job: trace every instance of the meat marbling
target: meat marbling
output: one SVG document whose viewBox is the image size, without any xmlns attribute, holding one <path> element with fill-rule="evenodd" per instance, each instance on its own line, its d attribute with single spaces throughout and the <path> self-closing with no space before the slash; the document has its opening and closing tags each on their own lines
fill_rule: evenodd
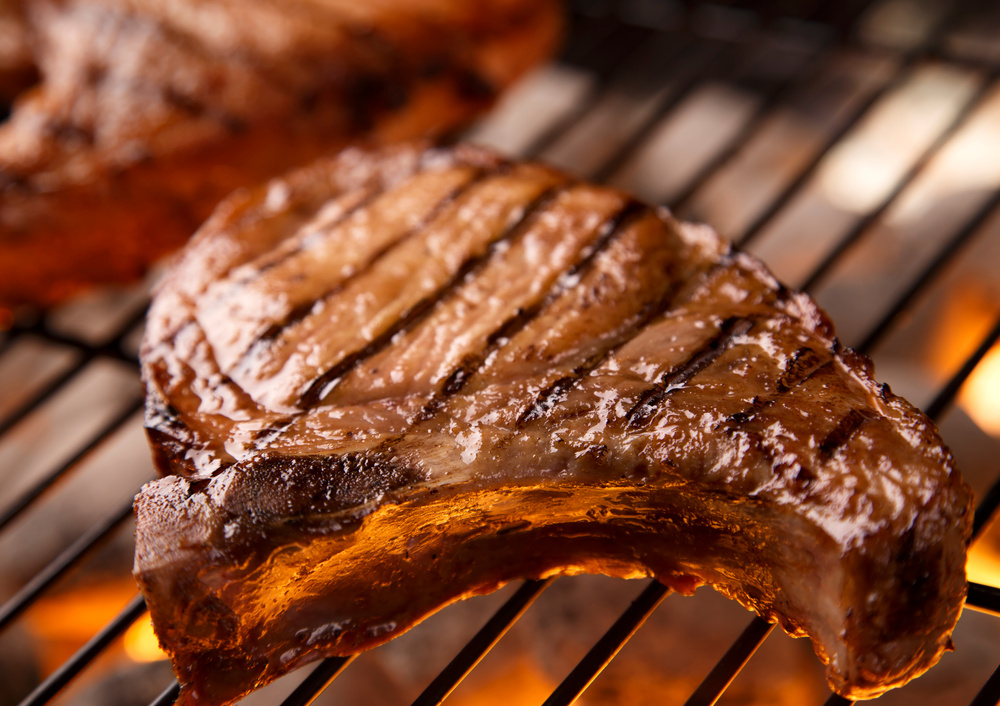
<svg viewBox="0 0 1000 706">
<path fill-rule="evenodd" d="M 970 494 L 930 420 L 874 380 L 869 360 L 838 344 L 831 324 L 808 296 L 781 286 L 758 260 L 733 248 L 708 227 L 682 223 L 613 189 L 583 184 L 540 164 L 509 162 L 482 148 L 418 145 L 353 149 L 230 199 L 199 232 L 156 291 L 142 352 L 149 435 L 161 477 L 138 495 L 135 574 L 182 686 L 180 704 L 226 703 L 311 660 L 366 649 L 390 639 L 451 601 L 493 590 L 513 579 L 594 572 L 620 577 L 653 576 L 680 593 L 708 583 L 791 633 L 810 637 L 836 691 L 851 698 L 870 698 L 927 670 L 947 648 L 965 595 L 964 561 L 970 529 Z"/>
</svg>

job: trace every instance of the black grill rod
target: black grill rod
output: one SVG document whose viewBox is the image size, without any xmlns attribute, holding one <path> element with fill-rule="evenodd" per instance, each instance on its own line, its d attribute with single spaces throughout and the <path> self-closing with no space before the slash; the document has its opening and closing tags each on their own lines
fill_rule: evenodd
<svg viewBox="0 0 1000 706">
<path fill-rule="evenodd" d="M 121 349 L 125 338 L 131 331 L 135 324 L 133 321 L 130 326 L 121 330 L 107 343 L 99 347 L 81 346 L 82 353 L 76 362 L 47 384 L 5 418 L 0 421 L 0 439 L 29 414 L 36 410 L 58 392 L 93 361 L 104 355 L 105 350 Z M 131 364 L 135 365 L 134 359 L 130 359 Z"/>
<path fill-rule="evenodd" d="M 998 317 L 992 328 L 982 340 L 976 350 L 966 360 L 962 367 L 953 375 L 945 386 L 926 408 L 925 413 L 932 419 L 937 419 L 944 410 L 952 401 L 975 368 L 1000 338 L 1000 317 Z"/>
<path fill-rule="evenodd" d="M 596 107 L 617 72 L 642 50 L 647 41 L 655 37 L 660 42 L 666 37 L 670 37 L 674 43 L 671 60 L 679 59 L 690 45 L 696 44 L 690 33 L 690 8 L 685 8 L 684 26 L 673 32 L 666 30 L 655 31 L 649 30 L 645 40 L 638 42 L 625 36 L 623 32 L 613 33 L 605 41 L 611 45 L 610 53 L 604 46 L 594 49 L 591 53 L 601 55 L 596 83 L 587 94 L 564 116 L 551 125 L 523 151 L 525 157 L 534 157 L 545 151 Z M 718 0 L 712 4 L 722 6 L 731 5 L 734 0 Z M 623 27 L 628 25 L 616 21 L 616 27 Z"/>
<path fill-rule="evenodd" d="M 174 704 L 179 694 L 180 688 L 179 683 L 175 680 L 152 702 L 151 702 L 149 706 L 170 706 Z"/>
<path fill-rule="evenodd" d="M 775 625 L 758 616 L 753 619 L 686 702 L 684 706 L 711 706 L 715 704 L 773 629 Z"/>
<path fill-rule="evenodd" d="M 497 643 L 552 582 L 552 578 L 543 580 L 527 580 L 518 589 L 493 615 L 487 622 L 415 700 L 412 706 L 435 706 L 444 701 L 447 697 Z"/>
<path fill-rule="evenodd" d="M 621 30 L 612 33 L 602 45 L 597 48 L 597 52 L 606 51 L 611 57 L 602 63 L 595 83 L 581 100 L 576 102 L 571 110 L 558 119 L 532 141 L 524 151 L 524 157 L 531 158 L 537 156 L 553 144 L 574 125 L 581 121 L 599 102 L 616 70 L 626 63 L 629 58 L 635 55 L 645 42 L 637 42 Z M 648 40 L 654 34 L 650 33 Z"/>
<path fill-rule="evenodd" d="M 117 511 L 109 518 L 97 524 L 73 543 L 40 571 L 12 597 L 0 607 L 0 632 L 5 628 L 28 607 L 53 583 L 62 576 L 97 545 L 108 537 L 128 518 L 132 515 L 132 505 L 131 501 Z"/>
<path fill-rule="evenodd" d="M 824 702 L 824 706 L 851 706 L 855 703 L 854 701 L 841 696 L 837 694 L 833 694 Z"/>
<path fill-rule="evenodd" d="M 106 648 L 147 611 L 142 595 L 136 595 L 116 617 L 33 691 L 19 706 L 38 706 L 51 700 Z"/>
<path fill-rule="evenodd" d="M 998 474 L 998 478 L 994 483 L 982 496 L 979 500 L 975 512 L 971 540 L 974 542 L 982 533 L 990 523 L 994 515 L 1000 507 L 1000 474 Z"/>
<path fill-rule="evenodd" d="M 833 47 L 832 40 L 827 40 L 825 45 L 821 45 L 810 58 L 803 62 L 796 72 L 783 83 L 775 86 L 766 93 L 752 115 L 722 149 L 715 153 L 710 160 L 706 163 L 671 201 L 668 206 L 674 213 L 681 213 L 688 205 L 691 200 L 710 179 L 726 165 L 762 130 L 773 111 L 788 99 L 800 83 L 804 84 L 813 79 L 818 70 L 826 63 L 826 53 Z"/>
<path fill-rule="evenodd" d="M 622 148 L 597 172 L 595 179 L 599 182 L 606 182 L 633 156 L 660 123 L 666 119 L 691 93 L 709 77 L 729 75 L 738 70 L 743 60 L 755 52 L 770 39 L 767 33 L 768 23 L 755 28 L 751 37 L 744 41 L 729 44 L 723 49 L 719 49 L 694 72 L 682 81 L 680 85 L 632 135 Z M 823 51 L 823 47 L 818 47 L 815 55 L 803 62 L 803 67 L 781 85 L 770 91 L 764 102 L 770 106 L 776 101 L 778 96 L 803 73 L 806 66 L 811 66 Z M 783 0 L 772 0 L 768 7 L 757 13 L 772 21 L 776 19 L 777 11 L 783 4 Z M 819 11 L 830 0 L 825 0 L 815 10 Z M 700 172 L 695 181 L 700 177 Z"/>
<path fill-rule="evenodd" d="M 307 706 L 312 703 L 325 688 L 354 660 L 356 655 L 344 657 L 332 657 L 324 659 L 288 697 L 282 702 L 280 706 Z"/>
<path fill-rule="evenodd" d="M 968 582 L 968 592 L 966 600 L 966 606 L 981 612 L 1000 617 L 1000 588 L 974 582 Z"/>
<path fill-rule="evenodd" d="M 30 332 L 34 335 L 52 344 L 58 345 L 76 350 L 91 358 L 104 357 L 128 364 L 133 367 L 138 367 L 138 361 L 135 355 L 122 349 L 122 341 L 131 331 L 138 322 L 133 322 L 121 336 L 121 338 L 116 337 L 109 343 L 95 345 L 71 336 L 45 329 Z"/>
<path fill-rule="evenodd" d="M 998 666 L 970 704 L 970 706 L 996 706 L 1000 701 L 1000 666 Z"/>
<path fill-rule="evenodd" d="M 877 346 L 888 332 L 894 322 L 912 303 L 924 291 L 926 287 L 980 230 L 987 221 L 1000 212 L 1000 189 L 996 189 L 988 200 L 982 204 L 978 210 L 944 245 L 937 256 L 919 275 L 905 292 L 897 299 L 889 310 L 862 340 L 857 349 L 863 352 L 869 352 Z"/>
<path fill-rule="evenodd" d="M 803 289 L 812 289 L 822 278 L 826 276 L 839 259 L 868 232 L 912 182 L 925 171 L 931 162 L 983 104 L 995 86 L 1000 72 L 1000 67 L 990 73 L 962 106 L 949 124 L 921 154 L 877 207 L 861 218 L 848 233 L 843 236 L 809 275 L 802 286 Z"/>
<path fill-rule="evenodd" d="M 702 187 L 748 145 L 763 128 L 774 109 L 783 103 L 798 89 L 814 81 L 821 68 L 826 65 L 829 56 L 837 46 L 836 42 L 828 40 L 817 48 L 815 54 L 801 65 L 798 70 L 783 83 L 767 93 L 752 115 L 723 149 L 716 153 L 674 198 L 668 206 L 673 212 L 680 213 Z M 878 0 L 872 0 L 858 6 L 844 18 L 839 29 L 843 35 L 849 35 L 858 20 Z M 824 8 L 822 4 L 814 10 L 818 11 Z"/>
<path fill-rule="evenodd" d="M 610 662 L 668 594 L 670 589 L 654 579 L 640 594 L 546 700 L 542 706 L 564 706 L 575 702 Z"/>
<path fill-rule="evenodd" d="M 135 363 L 135 357 L 122 350 L 122 343 L 127 335 L 144 320 L 149 302 L 145 299 L 121 324 L 116 331 L 97 344 L 88 343 L 76 337 L 59 333 L 52 328 L 44 314 L 26 324 L 14 324 L 8 332 L 10 335 L 0 343 L 0 356 L 5 351 L 12 340 L 23 335 L 34 335 L 51 343 L 62 345 L 95 355 L 102 355 L 126 362 Z"/>
<path fill-rule="evenodd" d="M 143 401 L 140 397 L 128 405 L 118 414 L 96 432 L 93 438 L 80 448 L 74 456 L 39 480 L 13 503 L 4 509 L 0 515 L 0 533 L 23 512 L 27 509 L 74 467 L 81 462 L 108 438 L 117 431 L 143 407 Z"/>
<path fill-rule="evenodd" d="M 860 122 L 879 101 L 905 83 L 914 72 L 921 57 L 941 41 L 968 1 L 951 3 L 945 14 L 921 43 L 904 53 L 893 75 L 867 97 L 850 116 L 828 139 L 805 167 L 793 180 L 744 231 L 736 241 L 740 247 L 745 247 L 757 237 L 763 230 L 805 186 L 814 175 L 826 157 Z"/>
</svg>

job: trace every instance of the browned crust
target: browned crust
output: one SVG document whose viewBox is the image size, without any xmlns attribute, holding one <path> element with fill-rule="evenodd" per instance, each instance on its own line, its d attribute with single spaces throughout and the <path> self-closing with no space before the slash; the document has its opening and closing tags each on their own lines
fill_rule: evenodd
<svg viewBox="0 0 1000 706">
<path fill-rule="evenodd" d="M 449 132 L 473 119 L 492 103 L 499 91 L 552 53 L 559 35 L 560 17 L 557 4 L 499 0 L 438 18 L 412 4 L 371 17 L 361 24 L 348 19 L 345 33 L 331 32 L 329 45 L 308 36 L 299 56 L 273 57 L 249 43 L 220 56 L 218 47 L 205 47 L 173 13 L 185 13 L 184 4 L 88 0 L 35 2 L 35 22 L 41 34 L 43 83 L 22 98 L 10 120 L 0 128 L 0 306 L 50 305 L 96 283 L 133 281 L 158 259 L 184 242 L 226 195 L 362 137 L 381 142 Z M 123 74 L 116 63 L 130 58 L 100 53 L 106 24 L 122 36 L 145 32 L 150 45 L 163 48 L 164 62 L 180 62 L 173 73 L 196 76 L 203 83 L 187 94 L 156 66 Z M 339 22 L 341 9 L 303 3 L 286 7 L 306 17 L 315 12 L 317 27 Z M 79 23 L 79 36 L 66 33 L 73 23 Z M 209 85 L 214 79 L 231 82 L 216 89 Z"/>
</svg>

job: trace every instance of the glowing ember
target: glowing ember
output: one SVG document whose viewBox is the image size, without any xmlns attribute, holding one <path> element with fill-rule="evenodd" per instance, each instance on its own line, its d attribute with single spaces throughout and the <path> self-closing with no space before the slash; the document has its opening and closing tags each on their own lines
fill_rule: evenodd
<svg viewBox="0 0 1000 706">
<path fill-rule="evenodd" d="M 129 658 L 136 662 L 152 662 L 167 659 L 167 655 L 160 649 L 158 641 L 153 631 L 151 622 L 148 615 L 138 620 L 124 633 L 124 649 Z"/>
<path fill-rule="evenodd" d="M 993 347 L 976 368 L 964 386 L 960 398 L 960 402 L 966 411 L 982 430 L 994 436 L 1000 437 L 1000 344 Z"/>
<path fill-rule="evenodd" d="M 537 666 L 528 660 L 515 658 L 495 675 L 472 688 L 459 689 L 449 701 L 457 706 L 525 706 L 542 703 L 551 693 L 557 685 L 540 672 Z"/>
<path fill-rule="evenodd" d="M 39 647 L 39 653 L 43 674 L 49 674 L 68 659 L 121 610 L 135 592 L 134 584 L 129 581 L 113 581 L 75 588 L 70 592 L 57 594 L 38 600 L 25 616 Z M 113 655 L 113 651 L 106 654 Z"/>
</svg>

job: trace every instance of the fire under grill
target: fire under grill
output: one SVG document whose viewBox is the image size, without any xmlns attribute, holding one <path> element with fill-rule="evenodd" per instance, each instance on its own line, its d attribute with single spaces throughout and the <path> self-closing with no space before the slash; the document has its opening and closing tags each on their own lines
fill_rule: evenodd
<svg viewBox="0 0 1000 706">
<path fill-rule="evenodd" d="M 1000 6 L 943 0 L 716 2 L 577 0 L 562 56 L 527 79 L 467 137 L 518 157 L 540 158 L 585 177 L 619 186 L 690 219 L 706 221 L 767 262 L 782 281 L 809 291 L 832 316 L 844 343 L 873 357 L 880 378 L 935 419 L 977 497 L 967 608 L 955 633 L 956 649 L 924 677 L 880 699 L 883 704 L 999 703 L 1000 681 L 1000 529 L 991 529 L 1000 496 Z M 143 441 L 136 351 L 148 287 L 89 294 L 43 315 L 17 314 L 0 343 L 0 704 L 170 704 L 178 693 L 169 666 L 149 643 L 148 617 L 131 579 L 132 496 L 153 474 Z M 524 583 L 451 606 L 390 644 L 356 657 L 324 660 L 246 698 L 246 704 L 368 703 L 458 704 L 571 703 L 849 703 L 828 691 L 811 648 L 704 588 L 691 598 L 671 595 L 661 584 L 574 577 Z"/>
</svg>

